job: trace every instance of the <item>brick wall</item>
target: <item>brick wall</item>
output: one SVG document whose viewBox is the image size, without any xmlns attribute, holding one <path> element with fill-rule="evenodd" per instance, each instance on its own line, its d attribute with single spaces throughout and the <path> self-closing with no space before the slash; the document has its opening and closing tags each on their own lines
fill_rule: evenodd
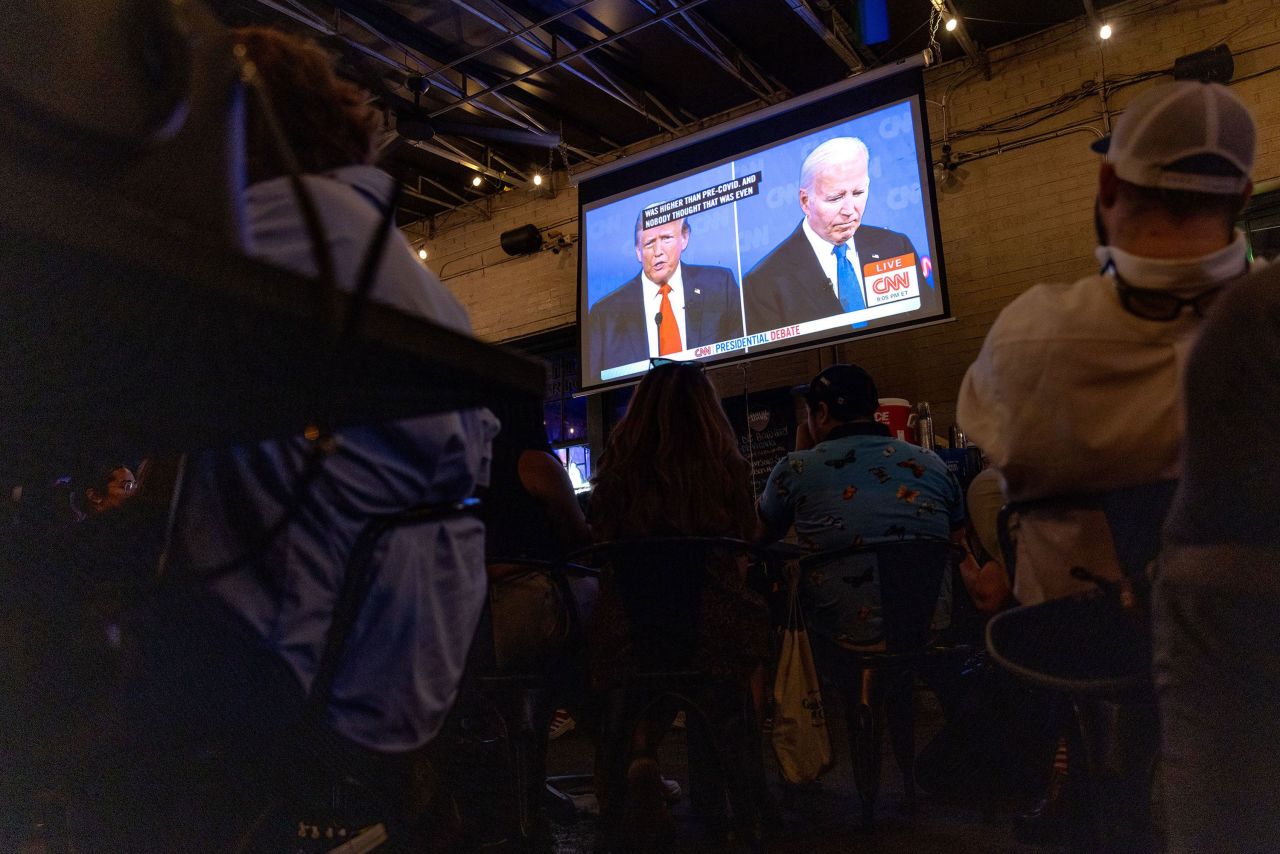
<svg viewBox="0 0 1280 854">
<path fill-rule="evenodd" d="M 952 142 L 956 153 L 977 153 L 938 194 L 943 247 L 953 318 L 950 322 L 796 354 L 778 356 L 711 371 L 712 379 L 725 395 L 803 381 L 833 360 L 857 361 L 873 373 L 884 395 L 931 401 L 941 435 L 951 422 L 960 381 L 1000 308 L 1037 281 L 1072 280 L 1092 270 L 1092 206 L 1098 161 L 1087 145 L 1109 127 L 1109 118 L 1149 82 L 1114 92 L 1105 106 L 1097 94 L 1033 128 L 996 136 L 969 136 Z M 1280 17 L 1275 0 L 1234 0 L 1211 4 L 1190 0 L 1152 12 L 1148 0 L 1107 8 L 1116 35 L 1104 45 L 1082 18 L 991 51 L 991 80 L 957 62 L 926 71 L 926 89 L 936 159 L 945 126 L 951 130 L 971 128 L 1062 97 L 1089 81 L 1170 67 L 1176 57 L 1226 41 L 1236 55 L 1235 92 L 1251 107 L 1260 129 L 1256 181 L 1280 176 L 1280 99 L 1273 95 L 1280 73 L 1251 76 L 1279 64 Z M 498 246 L 500 232 L 529 222 L 577 238 L 576 193 L 558 174 L 556 192 L 515 190 L 490 199 L 487 220 L 470 208 L 439 218 L 429 241 L 431 265 L 467 306 L 479 337 L 498 342 L 575 322 L 577 249 L 509 260 Z M 1016 143 L 1041 135 L 1046 138 L 1020 147 Z"/>
<path fill-rule="evenodd" d="M 437 219 L 434 236 L 428 236 L 429 266 L 438 273 L 469 311 L 477 337 L 500 342 L 576 322 L 577 272 L 577 195 L 563 173 L 556 173 L 541 189 L 511 190 Z M 560 252 L 544 251 L 529 256 L 509 257 L 500 246 L 500 233 L 531 223 L 548 233 L 559 232 L 570 245 Z"/>
</svg>

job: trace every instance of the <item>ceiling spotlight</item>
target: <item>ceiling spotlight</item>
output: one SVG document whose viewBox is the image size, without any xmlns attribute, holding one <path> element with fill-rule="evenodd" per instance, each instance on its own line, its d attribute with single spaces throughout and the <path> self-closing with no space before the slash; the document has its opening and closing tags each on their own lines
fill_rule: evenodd
<svg viewBox="0 0 1280 854">
<path fill-rule="evenodd" d="M 480 175 L 474 175 L 471 181 L 471 186 L 479 188 L 482 184 L 482 179 Z"/>
<path fill-rule="evenodd" d="M 953 32 L 957 29 L 958 25 L 958 20 L 953 17 L 947 19 L 945 26 L 946 31 Z"/>
<path fill-rule="evenodd" d="M 543 179 L 540 173 L 535 173 L 532 180 L 535 186 L 541 186 L 543 182 Z"/>
<path fill-rule="evenodd" d="M 427 248 L 423 247 L 418 250 L 418 257 L 423 261 L 427 260 L 428 256 Z"/>
<path fill-rule="evenodd" d="M 1113 29 L 1109 23 L 1103 23 L 1099 30 L 1099 37 L 1103 40 L 1107 40 L 1113 35 Z"/>
</svg>

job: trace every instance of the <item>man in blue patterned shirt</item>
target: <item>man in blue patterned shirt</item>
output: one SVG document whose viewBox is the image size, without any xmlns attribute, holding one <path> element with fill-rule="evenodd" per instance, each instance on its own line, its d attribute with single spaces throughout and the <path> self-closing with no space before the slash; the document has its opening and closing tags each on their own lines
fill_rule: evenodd
<svg viewBox="0 0 1280 854">
<path fill-rule="evenodd" d="M 888 429 L 873 420 L 879 397 L 871 375 L 854 364 L 836 364 L 820 372 L 804 391 L 808 412 L 797 434 L 797 450 L 777 463 L 760 498 L 759 511 L 768 539 L 780 538 L 794 524 L 800 544 L 819 552 L 859 544 L 871 545 L 921 539 L 949 539 L 963 546 L 965 517 L 959 484 L 944 462 L 932 452 L 890 436 Z M 875 567 L 875 555 L 870 553 L 812 570 L 800 583 L 809 630 L 846 646 L 864 646 L 881 641 L 880 590 L 873 574 L 869 584 L 859 580 Z"/>
</svg>

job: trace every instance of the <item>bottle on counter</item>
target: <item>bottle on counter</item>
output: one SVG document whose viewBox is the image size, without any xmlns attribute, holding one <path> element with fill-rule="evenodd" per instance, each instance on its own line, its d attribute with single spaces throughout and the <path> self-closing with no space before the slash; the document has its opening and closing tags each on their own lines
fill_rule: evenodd
<svg viewBox="0 0 1280 854">
<path fill-rule="evenodd" d="M 957 424 L 952 424 L 949 430 L 949 444 L 952 449 L 965 449 L 968 445 L 967 438 Z"/>
<path fill-rule="evenodd" d="M 929 403 L 922 401 L 917 406 L 917 431 L 920 447 L 929 450 L 935 450 L 936 446 L 934 432 L 934 427 Z"/>
</svg>

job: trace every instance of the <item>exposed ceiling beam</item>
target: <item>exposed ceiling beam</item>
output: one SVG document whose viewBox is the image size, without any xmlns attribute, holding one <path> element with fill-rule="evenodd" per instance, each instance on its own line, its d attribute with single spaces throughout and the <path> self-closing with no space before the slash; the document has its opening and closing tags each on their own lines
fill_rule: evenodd
<svg viewBox="0 0 1280 854">
<path fill-rule="evenodd" d="M 991 72 L 989 59 L 985 51 L 975 43 L 967 32 L 964 18 L 958 11 L 953 0 L 931 0 L 933 7 L 945 18 L 954 18 L 957 23 L 955 30 L 951 32 L 951 36 L 957 41 L 972 64 L 980 70 L 986 80 L 991 80 Z"/>
<path fill-rule="evenodd" d="M 784 93 L 784 87 L 770 79 L 726 37 L 694 12 L 682 10 L 679 17 L 694 33 L 689 33 L 674 19 L 669 19 L 665 22 L 667 27 L 687 44 L 697 50 L 726 72 L 742 83 L 753 94 L 763 100 L 772 100 Z M 660 6 L 650 0 L 634 0 L 649 13 L 658 13 Z M 723 42 L 732 52 L 732 58 L 720 47 Z M 668 0 L 670 7 L 678 6 L 679 0 Z M 744 73 L 744 69 L 751 74 Z"/>
<path fill-rule="evenodd" d="M 438 39 L 407 18 L 370 0 L 330 0 L 351 20 L 389 45 L 416 53 L 425 59 L 427 68 L 415 72 L 435 80 L 440 91 L 455 97 L 465 97 L 465 79 L 463 85 L 455 84 L 449 77 L 437 77 L 442 60 L 437 57 L 441 46 Z M 530 130 L 523 122 L 478 102 L 474 107 Z M 471 74 L 483 86 L 490 85 L 480 75 Z"/>
<path fill-rule="evenodd" d="M 598 75 L 599 80 L 565 62 L 562 66 L 564 70 L 654 122 L 665 130 L 671 131 L 673 127 L 654 117 L 614 78 L 589 58 L 583 56 L 582 60 Z M 512 35 L 545 60 L 555 60 L 554 50 L 530 34 L 539 27 L 520 20 L 509 10 L 504 7 L 502 11 L 518 25 L 523 25 L 519 33 L 467 0 L 449 0 L 455 5 L 471 14 L 504 34 Z M 560 38 L 572 51 L 577 46 L 564 37 Z M 673 122 L 679 123 L 672 117 Z"/>
<path fill-rule="evenodd" d="M 841 37 L 833 28 L 827 25 L 813 8 L 808 0 L 786 0 L 787 4 L 815 33 L 819 35 L 837 57 L 847 65 L 851 72 L 859 72 L 865 69 L 866 65 L 853 49 Z"/>
<path fill-rule="evenodd" d="M 589 59 L 584 59 L 591 69 L 600 74 L 600 79 L 591 78 L 588 73 L 564 64 L 564 70 L 588 85 L 594 87 L 630 108 L 643 113 L 643 109 L 630 93 L 625 90 L 599 68 Z M 465 10 L 500 32 L 511 34 L 514 30 L 491 15 L 484 13 L 473 3 L 469 3 L 465 0 L 450 0 L 453 5 Z M 521 35 L 520 42 L 545 60 L 556 59 L 556 52 L 537 37 L 530 35 Z M 537 28 L 526 22 L 522 22 L 504 5 L 503 12 L 517 24 L 524 26 L 523 32 L 529 32 Z"/>
<path fill-rule="evenodd" d="M 453 190 L 443 183 L 427 176 L 419 176 L 419 186 L 424 181 L 452 198 L 461 204 L 465 204 L 471 201 Z"/>
<path fill-rule="evenodd" d="M 373 59 L 404 74 L 419 74 L 430 73 L 429 69 L 414 68 L 397 61 L 341 33 L 338 29 L 308 15 L 303 15 L 269 0 L 257 0 L 258 3 L 305 25 L 326 36 L 337 39 L 356 52 Z M 473 105 L 479 110 L 524 130 L 536 132 L 547 132 L 548 128 L 535 121 L 525 112 L 504 95 L 496 95 L 496 99 L 520 114 L 519 119 L 483 103 Z M 346 19 L 355 23 L 388 44 L 396 44 L 393 40 L 384 35 L 374 27 L 356 16 L 346 15 Z M 462 91 L 449 80 L 440 80 L 440 87 L 454 97 L 463 97 Z"/>
<path fill-rule="evenodd" d="M 655 24 L 660 23 L 672 17 L 708 1 L 709 0 L 688 0 L 676 8 L 666 11 L 640 23 L 566 54 L 555 61 L 542 64 L 498 83 L 493 84 L 454 103 L 446 105 L 432 112 L 429 117 L 435 117 L 451 110 L 473 103 L 478 99 L 510 86 L 584 55 L 589 52 L 617 41 Z"/>
<path fill-rule="evenodd" d="M 455 203 L 436 198 L 423 193 L 416 189 L 408 187 L 402 185 L 402 192 L 408 197 L 433 204 L 447 210 L 455 207 Z"/>
<path fill-rule="evenodd" d="M 284 6 L 271 0 L 256 0 L 260 4 L 294 20 L 319 30 L 326 31 L 327 27 L 322 20 L 308 11 Z"/>
<path fill-rule="evenodd" d="M 820 11 L 827 12 L 831 28 L 844 45 L 855 53 L 864 67 L 872 67 L 879 64 L 879 59 L 863 42 L 860 35 L 831 0 L 816 0 Z"/>
<path fill-rule="evenodd" d="M 471 208 L 482 220 L 487 221 L 493 218 L 487 207 L 487 196 L 467 200 L 459 204 L 453 205 L 444 204 L 411 188 L 405 188 L 404 192 L 406 196 L 440 205 L 445 209 L 440 213 Z M 436 214 L 432 214 L 433 219 Z"/>
<path fill-rule="evenodd" d="M 491 172 L 486 173 L 507 183 L 513 183 L 512 176 L 522 181 L 528 181 L 528 175 L 520 168 L 515 166 L 490 148 L 486 148 L 483 158 L 474 157 L 462 148 L 438 136 L 433 138 L 433 142 L 471 163 L 478 162 L 482 159 L 489 163 L 496 162 L 507 170 L 505 174 L 500 172 L 495 175 Z"/>
<path fill-rule="evenodd" d="M 448 95 L 462 99 L 457 105 L 467 103 L 473 108 L 490 114 L 524 129 L 545 132 L 550 129 L 538 123 L 528 124 L 473 98 L 468 99 L 465 90 L 465 77 L 462 85 L 455 84 L 448 76 L 436 77 L 438 71 L 456 66 L 457 61 L 442 67 L 433 54 L 433 46 L 429 44 L 425 34 L 409 21 L 384 10 L 384 14 L 408 37 L 410 41 L 403 41 L 382 32 L 375 26 L 351 13 L 346 13 L 346 18 L 356 23 L 386 43 L 405 51 L 411 51 L 424 57 L 429 65 L 427 69 L 413 71 L 436 81 L 440 90 Z M 590 162 L 598 164 L 603 162 L 598 156 L 575 146 L 565 144 L 565 149 Z M 515 110 L 528 120 L 528 114 L 516 106 L 511 95 L 494 91 L 494 98 Z M 617 147 L 602 134 L 592 129 L 577 128 L 579 136 L 603 140 L 612 147 Z M 515 94 L 527 101 L 535 97 L 517 89 Z M 481 86 L 488 85 L 483 79 L 476 77 Z M 560 63 L 552 61 L 548 67 L 553 67 Z M 550 110 L 547 105 L 541 104 L 540 108 Z M 345 0 L 349 5 L 357 0 Z"/>
<path fill-rule="evenodd" d="M 582 0 L 582 1 L 539 21 L 530 24 L 518 30 L 512 31 L 505 37 L 475 50 L 438 68 L 435 73 L 442 73 L 453 69 L 466 62 L 496 49 L 527 34 L 546 27 L 550 23 L 572 14 L 589 5 L 596 0 Z"/>
<path fill-rule="evenodd" d="M 417 148 L 498 181 L 510 182 L 510 178 L 495 170 L 479 162 L 479 158 L 473 158 L 452 148 L 441 140 L 441 144 L 412 140 L 409 143 Z"/>
</svg>

